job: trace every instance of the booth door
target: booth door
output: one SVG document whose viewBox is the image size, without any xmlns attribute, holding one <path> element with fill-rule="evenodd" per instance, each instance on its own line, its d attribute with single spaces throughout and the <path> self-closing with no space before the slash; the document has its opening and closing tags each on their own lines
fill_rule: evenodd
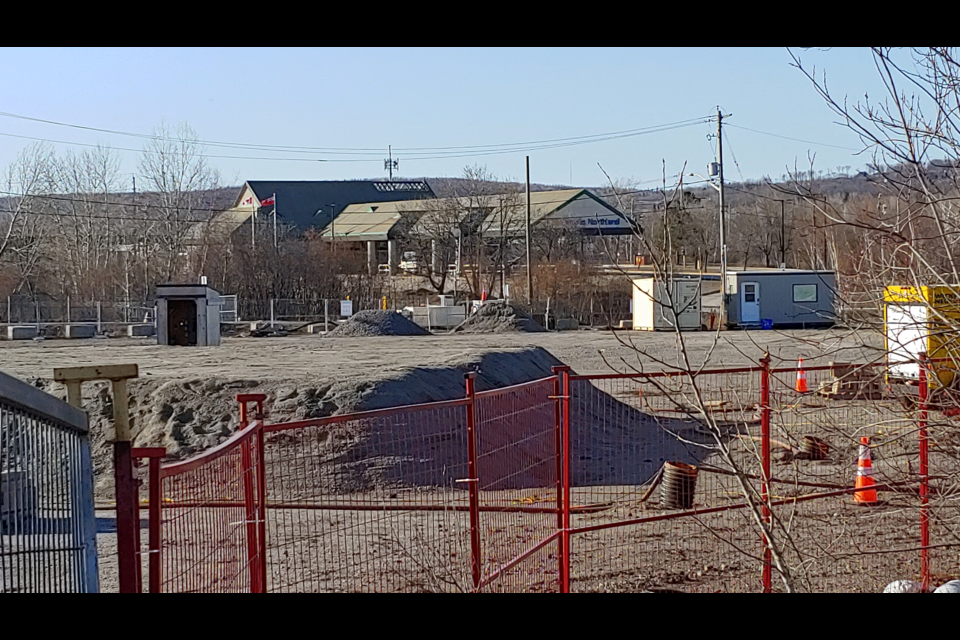
<svg viewBox="0 0 960 640">
<path fill-rule="evenodd" d="M 744 282 L 741 286 L 741 306 L 740 304 L 741 323 L 760 323 L 759 290 L 759 284 L 756 282 Z"/>
<path fill-rule="evenodd" d="M 168 344 L 179 346 L 197 346 L 197 303 L 193 300 L 168 300 Z"/>
</svg>

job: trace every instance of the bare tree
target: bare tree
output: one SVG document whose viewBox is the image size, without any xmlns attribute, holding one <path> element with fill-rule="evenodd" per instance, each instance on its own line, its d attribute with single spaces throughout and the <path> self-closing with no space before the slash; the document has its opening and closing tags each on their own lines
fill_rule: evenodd
<svg viewBox="0 0 960 640">
<path fill-rule="evenodd" d="M 189 234 L 190 224 L 200 221 L 205 214 L 202 210 L 201 192 L 215 188 L 219 185 L 219 173 L 208 164 L 196 132 L 185 122 L 172 128 L 164 124 L 154 129 L 152 138 L 144 147 L 139 164 L 139 170 L 152 196 L 146 208 L 157 220 L 150 226 L 160 253 L 156 257 L 163 266 L 158 274 L 160 279 L 171 280 L 181 268 L 185 254 L 185 242 Z"/>
<path fill-rule="evenodd" d="M 57 198 L 50 201 L 57 238 L 50 253 L 55 260 L 55 266 L 60 293 L 95 300 L 108 298 L 113 279 L 118 247 L 126 224 L 119 217 L 119 208 L 113 199 L 119 185 L 119 156 L 104 147 L 98 147 L 91 151 L 84 151 L 79 156 L 69 152 L 55 163 Z"/>
<path fill-rule="evenodd" d="M 26 287 L 32 289 L 32 279 L 41 267 L 47 243 L 46 231 L 50 212 L 47 201 L 42 197 L 51 192 L 55 186 L 54 171 L 55 159 L 52 148 L 45 144 L 35 144 L 22 151 L 8 168 L 4 177 L 5 190 L 13 196 L 7 200 L 6 210 L 0 213 L 0 264 L 5 264 L 15 272 L 14 292 Z"/>
</svg>

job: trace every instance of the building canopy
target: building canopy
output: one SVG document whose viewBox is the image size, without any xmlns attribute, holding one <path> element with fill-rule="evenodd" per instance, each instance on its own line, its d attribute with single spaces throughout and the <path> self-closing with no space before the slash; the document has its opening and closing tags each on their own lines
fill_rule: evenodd
<svg viewBox="0 0 960 640">
<path fill-rule="evenodd" d="M 402 237 L 411 231 L 424 236 L 454 233 L 473 235 L 479 230 L 485 235 L 521 237 L 525 234 L 526 208 L 525 192 L 452 198 L 436 198 L 413 201 L 367 202 L 350 205 L 323 229 L 322 237 L 346 241 L 380 241 Z M 587 235 L 620 235 L 632 233 L 633 228 L 629 220 L 619 211 L 585 189 L 531 192 L 531 227 L 543 224 L 568 225 Z"/>
</svg>

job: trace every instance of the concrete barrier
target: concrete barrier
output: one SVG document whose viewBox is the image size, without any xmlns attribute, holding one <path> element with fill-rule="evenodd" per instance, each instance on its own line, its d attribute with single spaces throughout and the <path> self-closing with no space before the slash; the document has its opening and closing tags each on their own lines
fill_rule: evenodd
<svg viewBox="0 0 960 640">
<path fill-rule="evenodd" d="M 156 333 L 156 328 L 151 324 L 137 324 L 128 326 L 128 337 L 145 337 L 154 336 Z"/>
<path fill-rule="evenodd" d="M 64 326 L 64 337 L 74 339 L 87 338 L 93 338 L 96 332 L 96 327 L 91 325 L 71 325 L 69 324 Z"/>
<path fill-rule="evenodd" d="M 37 337 L 37 328 L 34 326 L 7 326 L 7 338 L 10 340 L 30 340 Z"/>
</svg>

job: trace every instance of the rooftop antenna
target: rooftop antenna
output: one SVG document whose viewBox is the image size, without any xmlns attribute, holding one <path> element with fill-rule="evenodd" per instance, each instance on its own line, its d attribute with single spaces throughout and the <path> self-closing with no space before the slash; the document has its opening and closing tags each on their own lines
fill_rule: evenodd
<svg viewBox="0 0 960 640">
<path fill-rule="evenodd" d="M 388 159 L 384 159 L 384 167 L 389 173 L 389 180 L 392 181 L 393 179 L 393 172 L 396 168 L 398 171 L 399 161 L 392 158 L 392 147 L 388 144 Z"/>
</svg>

